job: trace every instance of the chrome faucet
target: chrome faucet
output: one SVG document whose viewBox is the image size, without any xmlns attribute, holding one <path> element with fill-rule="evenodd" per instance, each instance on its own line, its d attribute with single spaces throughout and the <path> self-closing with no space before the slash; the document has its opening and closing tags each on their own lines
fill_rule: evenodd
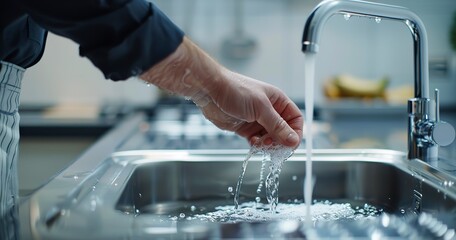
<svg viewBox="0 0 456 240">
<path fill-rule="evenodd" d="M 408 101 L 408 112 L 409 116 L 408 129 L 408 158 L 413 160 L 417 158 L 427 162 L 432 162 L 438 159 L 438 145 L 445 146 L 451 144 L 455 137 L 455 130 L 451 125 L 439 120 L 439 96 L 437 91 L 433 102 L 429 97 L 428 49 L 428 44 L 426 31 L 423 23 L 417 15 L 406 8 L 402 7 L 361 1 L 353 0 L 327 0 L 322 2 L 312 11 L 305 24 L 302 42 L 302 51 L 305 53 L 317 53 L 319 49 L 319 38 L 324 25 L 329 18 L 336 14 L 343 14 L 349 16 L 357 16 L 366 17 L 374 19 L 386 19 L 398 21 L 405 23 L 408 27 L 412 34 L 414 55 L 414 97 Z"/>
</svg>

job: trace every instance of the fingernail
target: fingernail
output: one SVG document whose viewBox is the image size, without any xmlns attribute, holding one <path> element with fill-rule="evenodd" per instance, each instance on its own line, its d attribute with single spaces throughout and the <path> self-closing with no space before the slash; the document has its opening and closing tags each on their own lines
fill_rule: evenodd
<svg viewBox="0 0 456 240">
<path fill-rule="evenodd" d="M 290 143 L 294 143 L 299 142 L 299 138 L 297 133 L 293 132 L 289 133 L 286 139 L 286 141 Z"/>
<path fill-rule="evenodd" d="M 253 146 L 259 145 L 260 143 L 259 144 L 260 137 L 256 136 L 255 136 L 251 138 L 250 141 L 250 145 Z"/>
<path fill-rule="evenodd" d="M 267 137 L 263 140 L 263 144 L 267 146 L 267 145 L 271 145 L 273 143 L 273 139 L 271 137 Z"/>
</svg>

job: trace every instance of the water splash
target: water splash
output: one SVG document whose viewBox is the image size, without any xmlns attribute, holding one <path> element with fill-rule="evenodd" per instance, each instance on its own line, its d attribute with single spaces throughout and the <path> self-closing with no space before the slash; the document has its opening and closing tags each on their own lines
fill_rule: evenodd
<svg viewBox="0 0 456 240">
<path fill-rule="evenodd" d="M 264 174 L 266 166 L 267 160 L 266 156 L 264 156 L 262 160 L 262 163 L 260 171 L 260 180 L 259 184 L 257 188 L 257 194 L 260 194 L 261 192 L 262 186 L 263 188 L 264 178 Z"/>
<path fill-rule="evenodd" d="M 279 179 L 279 178 L 282 167 L 283 161 L 278 161 L 276 162 L 271 162 L 270 167 L 270 171 L 267 177 L 265 182 L 266 190 L 267 201 L 269 202 L 270 206 L 270 212 L 275 213 L 278 202 Z"/>
<path fill-rule="evenodd" d="M 283 162 L 287 159 L 292 155 L 294 151 L 292 148 L 279 145 L 257 146 L 252 146 L 243 163 L 236 187 L 234 202 L 236 211 L 239 207 L 239 200 L 240 190 L 245 173 L 247 167 L 248 161 L 254 154 L 263 154 L 263 160 L 264 164 L 269 163 L 269 173 L 266 178 L 265 183 L 267 199 L 270 204 L 270 208 L 273 213 L 278 203 L 278 196 L 279 176 L 282 168 Z M 261 192 L 261 185 L 259 185 L 258 191 L 259 188 Z"/>
<path fill-rule="evenodd" d="M 253 146 L 248 153 L 246 157 L 243 162 L 241 170 L 236 187 L 235 193 L 234 202 L 235 209 L 238 209 L 239 205 L 239 200 L 240 190 L 245 173 L 247 167 L 248 161 L 256 151 L 256 150 Z"/>
<path fill-rule="evenodd" d="M 276 213 L 271 212 L 268 205 L 252 201 L 240 204 L 238 210 L 234 211 L 231 205 L 221 206 L 217 206 L 214 211 L 202 214 L 196 214 L 190 218 L 193 220 L 198 220 L 212 222 L 225 222 L 229 223 L 246 222 L 258 222 L 280 220 L 297 220 L 303 222 L 305 222 L 309 215 L 313 222 L 331 221 L 335 221 L 347 219 L 357 220 L 366 219 L 379 216 L 383 213 L 383 210 L 371 205 L 367 204 L 360 206 L 353 207 L 350 203 L 333 203 L 329 201 L 325 201 L 315 202 L 312 206 L 311 214 L 307 211 L 305 204 L 299 203 L 279 203 L 276 209 Z"/>
</svg>

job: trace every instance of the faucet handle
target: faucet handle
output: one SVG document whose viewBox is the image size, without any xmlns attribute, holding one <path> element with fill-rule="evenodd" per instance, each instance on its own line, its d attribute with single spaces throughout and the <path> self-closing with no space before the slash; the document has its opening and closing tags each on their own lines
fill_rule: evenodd
<svg viewBox="0 0 456 240">
<path fill-rule="evenodd" d="M 446 122 L 442 121 L 440 121 L 435 123 L 432 129 L 432 140 L 440 146 L 447 146 L 451 144 L 454 140 L 456 135 L 454 127 L 450 124 Z"/>
<path fill-rule="evenodd" d="M 433 141 L 439 145 L 440 146 L 448 146 L 454 141 L 456 134 L 454 127 L 450 124 L 446 122 L 442 121 L 440 121 L 440 107 L 439 90 L 435 89 L 434 93 L 435 93 L 435 117 L 435 123 L 432 128 L 431 134 Z"/>
</svg>

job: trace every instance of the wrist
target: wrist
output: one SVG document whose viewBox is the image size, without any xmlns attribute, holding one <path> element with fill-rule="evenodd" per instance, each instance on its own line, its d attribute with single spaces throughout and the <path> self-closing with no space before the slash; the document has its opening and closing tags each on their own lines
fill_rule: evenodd
<svg viewBox="0 0 456 240">
<path fill-rule="evenodd" d="M 141 79 L 156 86 L 172 93 L 184 96 L 191 99 L 198 105 L 205 105 L 213 98 L 209 95 L 218 88 L 219 83 L 223 78 L 222 72 L 226 71 L 223 67 L 210 57 L 202 50 L 187 38 L 185 36 L 183 41 L 176 50 L 169 56 L 139 76 Z"/>
</svg>

